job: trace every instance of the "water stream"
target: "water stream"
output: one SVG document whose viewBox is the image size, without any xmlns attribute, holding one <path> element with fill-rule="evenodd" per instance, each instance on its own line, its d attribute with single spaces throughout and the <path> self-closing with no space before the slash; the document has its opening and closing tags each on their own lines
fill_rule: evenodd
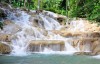
<svg viewBox="0 0 100 64">
<path fill-rule="evenodd" d="M 71 44 L 73 44 L 73 40 L 76 40 L 75 37 L 69 37 L 71 36 L 67 37 L 61 36 L 60 34 L 56 34 L 52 31 L 59 31 L 57 32 L 61 31 L 64 26 L 68 26 L 68 24 L 64 25 L 60 25 L 62 24 L 57 20 L 58 15 L 52 12 L 48 11 L 31 10 L 29 11 L 21 9 L 12 9 L 12 8 L 10 9 L 2 8 L 5 12 L 7 14 L 7 18 L 5 19 L 10 20 L 10 24 L 9 22 L 8 24 L 4 26 L 4 28 L 1 32 L 1 33 L 6 34 L 11 34 L 12 39 L 11 40 L 11 44 L 9 44 L 6 42 L 4 43 L 10 46 L 11 50 L 10 55 L 19 56 L 25 56 L 32 53 L 36 53 L 49 54 L 69 54 L 71 55 L 75 53 L 76 52 L 84 52 L 86 51 L 91 52 L 90 48 L 88 47 L 91 45 L 86 44 L 84 48 L 85 48 L 85 50 L 81 50 L 79 47 L 80 43 L 79 41 L 76 47 L 75 47 Z M 83 32 L 85 32 L 85 28 L 84 21 L 80 19 L 79 21 L 75 20 L 71 21 L 69 25 L 71 25 L 71 27 L 63 29 L 67 32 L 69 31 L 74 33 L 74 32 L 78 31 Z"/>
<path fill-rule="evenodd" d="M 31 51 L 27 50 L 27 48 L 32 40 L 38 40 L 36 41 L 41 40 L 60 40 L 64 41 L 65 45 L 65 49 L 61 52 L 62 51 L 57 51 L 59 52 L 67 54 L 69 52 L 77 52 L 77 50 L 66 40 L 70 39 L 68 38 L 63 37 L 58 34 L 55 34 L 51 31 L 55 30 L 59 30 L 64 26 L 60 25 L 60 24 L 57 20 L 53 18 L 56 15 L 53 15 L 54 13 L 51 13 L 51 12 L 46 15 L 45 13 L 44 15 L 44 11 L 42 14 L 42 12 L 38 14 L 34 14 L 37 12 L 31 11 L 31 14 L 32 12 L 34 16 L 31 15 L 25 11 L 19 10 L 21 9 L 11 10 L 13 11 L 6 9 L 4 9 L 7 15 L 7 19 L 8 19 L 12 21 L 12 24 L 10 25 L 5 26 L 4 30 L 2 31 L 3 33 L 12 34 L 15 38 L 14 37 L 11 41 L 11 45 L 12 49 L 11 55 L 25 55 L 29 54 L 27 53 Z M 45 52 L 52 53 L 50 52 L 54 53 L 56 51 L 51 50 L 53 49 L 49 47 L 44 47 L 43 51 L 42 49 L 41 51 L 41 47 L 39 44 L 40 52 L 42 51 L 43 53 Z M 14 33 L 13 32 L 14 30 L 12 29 L 15 29 L 16 31 L 16 28 L 17 26 L 18 27 L 18 31 Z M 76 27 L 74 26 L 75 24 L 74 22 L 74 25 L 72 25 L 76 28 L 74 30 L 78 29 L 76 25 Z M 47 35 L 44 35 L 44 33 L 45 31 Z M 50 14 L 52 15 L 54 16 L 50 17 Z M 16 26 L 15 28 L 12 27 L 14 27 L 15 24 Z M 37 19 L 37 21 L 34 20 Z M 37 52 L 39 51 L 34 51 Z M 31 16 L 31 20 L 30 18 Z M 79 25 L 81 25 L 80 23 Z M 48 44 L 47 42 L 46 44 Z M 35 25 L 37 26 L 34 26 Z"/>
</svg>

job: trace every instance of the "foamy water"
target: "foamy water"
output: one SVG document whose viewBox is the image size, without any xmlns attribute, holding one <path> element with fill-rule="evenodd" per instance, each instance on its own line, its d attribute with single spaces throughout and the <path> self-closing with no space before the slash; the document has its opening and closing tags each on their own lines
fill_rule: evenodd
<svg viewBox="0 0 100 64">
<path fill-rule="evenodd" d="M 58 34 L 54 34 L 51 30 L 59 30 L 63 27 L 65 26 L 60 25 L 60 23 L 55 19 L 53 18 L 56 17 L 57 17 L 57 15 L 53 13 L 48 11 L 48 14 L 47 15 L 42 13 L 42 12 L 38 14 L 36 14 L 33 16 L 29 14 L 24 11 L 20 10 L 16 10 L 16 12 L 13 12 L 9 10 L 4 10 L 6 11 L 8 16 L 7 15 L 7 19 L 11 20 L 13 23 L 14 24 L 18 26 L 16 27 L 20 27 L 20 31 L 19 29 L 16 33 L 15 31 L 13 35 L 14 36 L 16 37 L 10 41 L 12 42 L 10 46 L 12 47 L 12 50 L 11 55 L 18 56 L 24 56 L 30 53 L 31 51 L 27 50 L 27 46 L 28 47 L 30 43 L 29 42 L 33 40 L 60 40 L 64 41 L 65 45 L 65 47 L 64 51 L 54 51 L 53 49 L 45 47 L 44 50 L 41 50 L 41 46 L 38 47 L 40 48 L 39 52 L 32 52 L 33 53 L 51 54 L 69 54 L 71 55 L 75 53 L 76 52 L 80 52 L 79 46 L 76 47 L 76 48 L 71 45 L 72 42 L 70 42 L 68 41 L 74 39 L 71 37 L 64 37 Z M 79 30 L 79 31 L 83 31 L 84 33 L 85 29 L 84 31 L 85 27 L 84 29 L 85 26 L 83 21 L 82 20 L 78 21 L 73 21 L 69 24 L 73 26 L 68 29 L 73 32 Z M 7 33 L 12 34 L 13 30 L 12 31 L 13 25 L 11 26 L 12 25 L 7 25 L 7 27 L 5 27 L 3 33 Z M 33 20 L 31 21 L 30 22 L 30 18 L 31 16 Z M 47 33 L 47 35 L 44 35 L 45 30 Z M 31 11 L 31 13 L 36 13 L 35 11 Z M 36 21 L 33 19 L 37 19 L 39 21 L 34 22 Z M 34 26 L 35 22 L 37 25 L 38 26 Z M 16 14 L 19 14 L 19 16 L 16 16 Z M 87 51 L 89 51 L 88 49 Z"/>
</svg>

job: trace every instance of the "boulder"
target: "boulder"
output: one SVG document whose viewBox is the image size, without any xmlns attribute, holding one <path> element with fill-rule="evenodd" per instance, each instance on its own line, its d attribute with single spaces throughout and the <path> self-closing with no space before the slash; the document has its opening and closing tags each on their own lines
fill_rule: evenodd
<svg viewBox="0 0 100 64">
<path fill-rule="evenodd" d="M 11 52 L 11 48 L 7 45 L 3 43 L 0 43 L 0 54 L 9 54 Z"/>
<path fill-rule="evenodd" d="M 100 40 L 96 40 L 98 41 L 94 41 L 91 46 L 92 55 L 96 55 L 100 54 Z"/>
<path fill-rule="evenodd" d="M 13 35 L 9 34 L 0 33 L 0 41 L 10 42 L 12 37 L 11 36 Z"/>
</svg>

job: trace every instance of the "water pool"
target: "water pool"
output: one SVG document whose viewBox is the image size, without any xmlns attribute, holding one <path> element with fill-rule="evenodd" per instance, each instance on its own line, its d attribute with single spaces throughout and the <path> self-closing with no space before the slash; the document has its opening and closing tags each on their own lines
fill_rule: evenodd
<svg viewBox="0 0 100 64">
<path fill-rule="evenodd" d="M 31 54 L 33 55 L 23 56 L 0 56 L 0 64 L 100 64 L 100 59 L 93 58 L 89 56 L 82 56 L 78 55 L 80 56 L 74 55 L 59 55 L 55 54 L 51 55 L 37 54 Z"/>
</svg>

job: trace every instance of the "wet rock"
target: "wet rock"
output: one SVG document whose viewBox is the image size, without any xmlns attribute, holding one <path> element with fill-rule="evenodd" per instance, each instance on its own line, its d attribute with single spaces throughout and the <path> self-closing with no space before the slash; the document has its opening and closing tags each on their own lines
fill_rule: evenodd
<svg viewBox="0 0 100 64">
<path fill-rule="evenodd" d="M 35 19 L 32 17 L 30 17 L 29 20 L 32 24 L 32 26 L 37 27 L 38 27 L 38 23 L 39 19 Z"/>
<path fill-rule="evenodd" d="M 37 15 L 38 14 L 43 12 L 43 10 L 36 10 Z"/>
<path fill-rule="evenodd" d="M 31 28 L 26 28 L 24 31 L 26 35 L 30 35 L 33 36 L 34 34 L 34 30 Z"/>
<path fill-rule="evenodd" d="M 11 20 L 7 19 L 3 21 L 4 25 L 8 25 L 13 23 Z"/>
<path fill-rule="evenodd" d="M 82 33 L 83 32 L 79 33 L 81 32 L 73 32 L 65 30 L 52 30 L 53 33 L 58 34 L 64 37 L 76 37 L 81 35 Z"/>
<path fill-rule="evenodd" d="M 1 8 L 0 10 L 0 18 L 4 18 L 7 17 L 7 16 Z"/>
<path fill-rule="evenodd" d="M 43 10 L 43 14 L 49 16 L 49 17 L 54 18 L 55 18 L 55 19 L 59 16 L 53 12 Z"/>
<path fill-rule="evenodd" d="M 84 33 L 81 33 L 80 37 L 84 37 L 85 39 L 85 37 L 90 38 L 96 38 L 100 37 L 100 32 L 88 32 Z"/>
<path fill-rule="evenodd" d="M 91 55 L 91 52 L 77 52 L 73 53 L 76 55 Z"/>
<path fill-rule="evenodd" d="M 12 23 L 14 24 L 5 25 L 3 31 L 6 33 L 10 34 L 14 34 L 18 32 L 19 31 L 21 31 L 21 27 L 19 25 Z"/>
<path fill-rule="evenodd" d="M 100 42 L 99 38 L 83 38 L 79 39 L 74 39 L 70 40 L 71 44 L 74 48 L 77 48 L 78 45 L 79 49 L 80 52 L 75 53 L 75 54 L 80 55 L 96 55 L 100 54 L 100 43 L 98 42 Z M 84 51 L 91 51 L 89 53 L 85 53 Z"/>
<path fill-rule="evenodd" d="M 33 52 L 37 52 L 45 50 L 44 49 L 44 48 L 48 48 L 55 51 L 63 51 L 65 47 L 64 42 L 59 40 L 36 40 L 38 41 L 34 40 L 30 42 L 29 46 L 29 50 Z"/>
<path fill-rule="evenodd" d="M 64 37 L 72 37 L 73 36 L 74 37 L 72 33 L 71 32 L 63 31 L 62 31 L 60 35 Z"/>
<path fill-rule="evenodd" d="M 55 33 L 53 34 L 58 34 L 64 37 L 71 37 L 72 35 L 72 33 L 64 30 L 65 31 L 61 30 L 52 30 L 51 32 Z"/>
<path fill-rule="evenodd" d="M 32 16 L 30 17 L 34 17 L 38 14 L 36 14 L 36 10 L 31 10 L 31 11 L 27 13 L 30 15 Z"/>
<path fill-rule="evenodd" d="M 59 15 L 58 14 L 58 18 L 57 16 L 56 18 L 61 25 L 65 25 L 66 23 L 66 19 L 67 17 Z"/>
<path fill-rule="evenodd" d="M 10 42 L 11 40 L 11 34 L 8 34 L 0 33 L 0 41 Z"/>
<path fill-rule="evenodd" d="M 20 17 L 21 15 L 21 13 L 16 13 L 15 15 L 16 17 Z"/>
<path fill-rule="evenodd" d="M 4 26 L 3 22 L 0 22 L 0 30 L 3 30 L 3 26 Z"/>
<path fill-rule="evenodd" d="M 100 32 L 95 32 L 91 33 L 91 36 L 89 37 L 95 37 L 93 38 L 97 37 L 100 37 Z"/>
<path fill-rule="evenodd" d="M 98 41 L 94 41 L 91 46 L 91 48 L 92 54 L 96 55 L 100 54 L 100 40 L 96 40 Z"/>
<path fill-rule="evenodd" d="M 0 54 L 9 54 L 11 51 L 10 47 L 8 45 L 1 43 L 0 44 Z"/>
</svg>

